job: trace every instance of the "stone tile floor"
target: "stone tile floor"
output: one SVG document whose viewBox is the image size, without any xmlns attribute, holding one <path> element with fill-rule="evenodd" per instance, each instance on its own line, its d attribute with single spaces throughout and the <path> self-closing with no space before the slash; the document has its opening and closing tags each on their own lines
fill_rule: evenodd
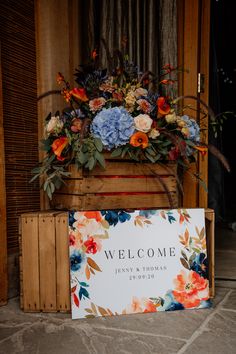
<svg viewBox="0 0 236 354">
<path fill-rule="evenodd" d="M 78 320 L 71 320 L 69 314 L 63 314 L 23 313 L 19 308 L 19 298 L 10 299 L 8 305 L 0 308 L 0 354 L 12 354 L 16 353 L 31 354 L 78 354 L 149 354 L 181 353 L 202 354 L 236 354 L 236 274 L 235 270 L 236 234 L 227 230 L 222 229 L 216 236 L 216 274 L 219 279 L 216 283 L 216 296 L 213 301 L 213 307 L 209 309 L 179 311 L 162 313 L 129 315 L 113 317 Z M 223 269 L 225 264 L 224 259 L 231 259 Z"/>
</svg>

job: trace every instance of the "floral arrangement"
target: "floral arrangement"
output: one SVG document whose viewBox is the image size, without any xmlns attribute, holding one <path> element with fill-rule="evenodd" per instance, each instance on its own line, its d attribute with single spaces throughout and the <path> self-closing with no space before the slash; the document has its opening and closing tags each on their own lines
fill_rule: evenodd
<svg viewBox="0 0 236 354">
<path fill-rule="evenodd" d="M 167 161 L 177 161 L 186 166 L 195 159 L 195 154 L 197 150 L 204 154 L 206 153 L 206 147 L 200 143 L 200 129 L 195 120 L 184 114 L 184 110 L 178 107 L 175 92 L 176 81 L 173 76 L 177 69 L 166 64 L 162 69 L 160 80 L 156 79 L 150 72 L 142 73 L 133 64 L 129 62 L 127 57 L 121 58 L 119 64 L 112 70 L 98 68 L 96 62 L 96 52 L 94 51 L 92 63 L 76 70 L 75 76 L 76 86 L 71 87 L 62 74 L 58 73 L 57 82 L 63 86 L 61 92 L 69 106 L 60 113 L 49 114 L 45 121 L 45 137 L 42 141 L 43 148 L 46 152 L 46 156 L 40 166 L 33 170 L 34 176 L 31 181 L 40 176 L 44 176 L 44 189 L 51 200 L 54 189 L 59 189 L 63 182 L 63 178 L 69 175 L 68 168 L 69 164 L 76 164 L 78 168 L 84 167 L 91 170 L 98 164 L 105 169 L 105 163 L 104 152 L 112 157 L 128 157 L 136 161 L 148 160 L 152 163 Z"/>
</svg>

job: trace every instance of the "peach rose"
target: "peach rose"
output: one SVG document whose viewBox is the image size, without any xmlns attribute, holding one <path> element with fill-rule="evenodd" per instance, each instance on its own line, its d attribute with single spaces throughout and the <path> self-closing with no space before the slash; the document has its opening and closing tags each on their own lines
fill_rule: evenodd
<svg viewBox="0 0 236 354">
<path fill-rule="evenodd" d="M 135 126 L 136 130 L 141 131 L 145 133 L 149 132 L 151 128 L 153 121 L 150 117 L 149 115 L 145 114 L 141 114 L 137 116 L 134 119 Z"/>
<path fill-rule="evenodd" d="M 148 92 L 147 90 L 141 87 L 139 88 L 137 88 L 134 93 L 135 97 L 137 98 L 143 96 L 147 96 Z"/>
<path fill-rule="evenodd" d="M 106 101 L 103 97 L 99 97 L 89 101 L 89 106 L 91 111 L 94 113 L 97 111 L 98 111 L 105 105 Z"/>
</svg>

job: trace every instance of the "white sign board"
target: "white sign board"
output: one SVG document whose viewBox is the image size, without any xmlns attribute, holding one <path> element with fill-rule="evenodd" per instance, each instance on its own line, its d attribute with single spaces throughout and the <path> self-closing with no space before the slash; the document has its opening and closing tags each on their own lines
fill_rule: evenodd
<svg viewBox="0 0 236 354">
<path fill-rule="evenodd" d="M 110 210 L 104 211 L 70 212 L 69 223 L 70 257 L 72 318 L 84 318 L 133 313 L 163 311 L 190 308 L 201 308 L 209 306 L 209 293 L 205 225 L 204 209 L 180 209 L 176 210 L 139 210 L 132 212 Z"/>
</svg>

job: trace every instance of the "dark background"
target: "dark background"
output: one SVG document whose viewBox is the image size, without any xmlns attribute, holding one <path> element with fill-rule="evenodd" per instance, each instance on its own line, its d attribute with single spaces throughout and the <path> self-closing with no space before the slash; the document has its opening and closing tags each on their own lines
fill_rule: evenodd
<svg viewBox="0 0 236 354">
<path fill-rule="evenodd" d="M 235 31 L 236 21 L 236 1 L 211 0 L 211 45 L 210 50 L 211 54 L 210 63 L 210 105 L 216 113 L 229 111 L 236 112 L 236 44 Z M 210 142 L 218 146 L 230 163 L 231 169 L 231 173 L 226 172 L 215 158 L 209 156 L 209 206 L 214 208 L 216 211 L 217 220 L 236 220 L 236 117 L 228 115 L 228 119 L 224 122 L 222 133 L 215 139 L 212 132 L 208 133 Z"/>
</svg>

